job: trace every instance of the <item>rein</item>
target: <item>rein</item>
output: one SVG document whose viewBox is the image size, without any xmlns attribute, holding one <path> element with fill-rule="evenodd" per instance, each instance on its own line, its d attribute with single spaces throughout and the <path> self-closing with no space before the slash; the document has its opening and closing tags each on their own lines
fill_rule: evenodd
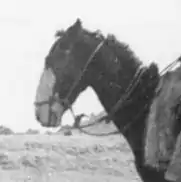
<svg viewBox="0 0 181 182">
<path fill-rule="evenodd" d="M 114 118 L 114 114 L 122 107 L 125 102 L 130 96 L 134 91 L 138 84 L 140 79 L 145 71 L 146 71 L 146 68 L 138 68 L 133 78 L 125 92 L 121 97 L 116 103 L 111 110 L 107 115 L 102 117 L 97 120 L 96 120 L 90 124 L 84 125 L 77 127 L 80 131 L 86 134 L 96 136 L 106 136 L 120 133 L 120 131 L 115 131 L 108 133 L 96 134 L 90 133 L 82 129 L 84 128 L 96 125 L 101 122 L 106 120 L 109 121 L 113 119 Z M 97 53 L 98 53 L 104 44 L 106 40 L 102 40 L 97 46 L 90 56 L 88 60 L 78 78 L 74 83 L 70 90 L 64 99 L 63 99 L 56 97 L 55 96 L 46 101 L 37 102 L 33 103 L 37 106 L 40 106 L 44 104 L 50 104 L 54 101 L 56 101 L 62 104 L 68 108 L 71 112 L 75 121 L 76 121 L 76 117 L 70 102 L 69 103 L 69 99 L 81 80 L 88 68 L 88 67 Z M 178 59 L 174 61 L 161 71 L 160 74 L 161 75 L 175 66 L 177 62 L 181 62 L 181 57 L 178 58 Z M 121 132 L 123 133 L 129 129 L 135 122 L 133 121 L 131 121 L 123 127 L 123 129 Z M 147 108 L 148 104 L 146 104 L 144 108 L 138 113 L 136 117 L 137 117 Z M 49 117 L 51 117 L 50 115 L 49 113 Z"/>
<path fill-rule="evenodd" d="M 96 48 L 90 56 L 86 64 L 83 69 L 83 70 L 80 74 L 78 78 L 71 88 L 66 97 L 67 102 L 69 99 L 69 98 L 75 89 L 78 85 L 84 75 L 85 71 L 86 72 L 89 65 L 92 61 L 94 57 L 97 53 L 102 47 L 103 46 L 105 41 L 101 41 L 97 46 Z"/>
<path fill-rule="evenodd" d="M 125 101 L 126 101 L 133 92 L 137 86 L 141 77 L 146 70 L 146 68 L 142 68 L 144 69 L 138 69 L 134 76 L 134 77 L 125 92 L 125 93 L 118 101 L 113 107 L 111 111 L 106 115 L 91 123 L 86 125 L 82 125 L 77 128 L 82 132 L 82 133 L 94 136 L 107 136 L 111 135 L 120 134 L 120 131 L 117 130 L 112 132 L 99 134 L 89 132 L 84 130 L 83 128 L 86 128 L 91 126 L 96 125 L 106 120 L 109 121 L 112 119 L 113 119 L 115 113 L 123 106 L 124 102 Z M 167 66 L 158 74 L 163 75 L 168 71 L 170 70 L 179 62 L 181 62 L 181 56 Z M 124 126 L 121 132 L 123 133 L 127 131 L 135 122 L 136 120 L 130 122 Z M 144 112 L 144 111 L 148 106 L 148 104 L 146 104 L 142 110 L 137 114 L 135 118 L 139 118 L 137 117 Z M 75 121 L 76 119 L 76 117 L 73 111 L 73 109 L 71 109 L 72 114 L 74 118 Z"/>
<path fill-rule="evenodd" d="M 131 82 L 126 90 L 124 95 L 119 99 L 108 114 L 102 117 L 97 120 L 96 120 L 92 123 L 91 124 L 83 125 L 77 128 L 80 130 L 80 131 L 86 134 L 96 136 L 107 136 L 111 135 L 120 134 L 120 131 L 117 130 L 112 132 L 99 134 L 91 133 L 84 130 L 82 129 L 84 128 L 99 124 L 100 123 L 106 120 L 109 121 L 112 119 L 113 119 L 115 113 L 122 107 L 125 102 L 133 92 L 137 86 L 141 77 L 143 74 L 145 70 L 146 69 L 138 69 L 134 76 L 133 80 Z M 127 130 L 134 122 L 130 122 L 124 126 L 121 132 L 123 133 L 127 131 Z M 140 113 L 135 117 L 137 117 L 142 113 Z M 74 112 L 73 115 L 74 116 L 75 116 Z M 73 112 L 73 111 L 74 110 L 70 111 Z M 75 120 L 75 117 L 74 118 Z"/>
<path fill-rule="evenodd" d="M 104 134 L 92 134 L 82 129 L 83 128 L 91 126 L 99 123 L 105 120 L 111 120 L 116 112 L 117 111 L 123 106 L 123 102 L 127 100 L 137 86 L 140 79 L 142 75 L 146 69 L 144 68 L 142 69 L 138 68 L 131 82 L 126 90 L 124 95 L 116 103 L 112 109 L 109 114 L 101 118 L 90 125 L 85 125 L 77 128 L 82 132 L 90 135 L 103 136 L 112 135 L 118 133 L 119 133 L 119 131 L 115 131 L 110 133 Z M 76 122 L 76 116 L 70 103 L 69 102 L 69 98 L 81 80 L 84 75 L 85 71 L 86 72 L 89 65 L 92 61 L 94 57 L 102 47 L 104 45 L 105 41 L 106 40 L 102 41 L 101 41 L 93 52 L 90 56 L 83 70 L 76 81 L 71 88 L 67 95 L 65 99 L 61 99 L 60 102 L 65 103 L 66 103 L 71 112 L 75 122 Z M 124 126 L 124 127 L 123 131 L 127 130 L 131 124 L 132 122 L 129 123 Z"/>
</svg>

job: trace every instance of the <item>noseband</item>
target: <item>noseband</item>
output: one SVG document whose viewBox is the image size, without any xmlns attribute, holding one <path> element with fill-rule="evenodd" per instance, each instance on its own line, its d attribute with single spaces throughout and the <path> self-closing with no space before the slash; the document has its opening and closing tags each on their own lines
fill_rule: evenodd
<svg viewBox="0 0 181 182">
<path fill-rule="evenodd" d="M 59 99 L 58 97 L 52 96 L 54 97 L 50 97 L 48 100 L 39 102 L 34 102 L 34 105 L 38 107 L 39 107 L 43 105 L 48 104 L 50 105 L 55 102 L 61 103 L 62 105 L 67 106 L 69 105 L 69 101 L 65 99 Z"/>
</svg>

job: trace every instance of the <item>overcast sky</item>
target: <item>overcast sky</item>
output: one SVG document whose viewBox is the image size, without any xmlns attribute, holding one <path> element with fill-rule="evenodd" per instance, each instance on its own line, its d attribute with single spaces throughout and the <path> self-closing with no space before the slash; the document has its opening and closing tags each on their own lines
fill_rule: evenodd
<svg viewBox="0 0 181 182">
<path fill-rule="evenodd" d="M 108 32 L 116 35 L 119 40 L 128 43 L 139 58 L 146 64 L 154 60 L 162 68 L 175 59 L 181 54 L 181 1 L 179 0 L 103 0 L 46 0 L 0 0 L 0 57 L 1 69 L 0 74 L 1 92 L 0 96 L 1 116 L 0 124 L 6 125 L 17 131 L 21 131 L 30 127 L 35 128 L 40 128 L 35 120 L 34 115 L 33 103 L 36 89 L 39 79 L 40 74 L 42 70 L 45 57 L 54 40 L 55 31 L 58 29 L 66 28 L 75 22 L 76 18 L 79 17 L 82 19 L 84 27 L 92 31 L 99 29 L 106 35 Z M 97 113 L 103 109 L 96 99 L 96 95 L 92 90 L 88 90 L 80 97 L 76 103 L 75 110 L 78 113 L 85 112 L 89 114 L 92 112 Z M 71 116 L 67 113 L 64 117 L 64 122 L 72 122 Z"/>
</svg>

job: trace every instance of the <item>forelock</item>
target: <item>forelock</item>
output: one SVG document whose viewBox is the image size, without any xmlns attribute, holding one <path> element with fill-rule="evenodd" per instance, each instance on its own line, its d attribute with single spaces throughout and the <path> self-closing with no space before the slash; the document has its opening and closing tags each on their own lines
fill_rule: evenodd
<svg viewBox="0 0 181 182">
<path fill-rule="evenodd" d="M 63 30 L 60 30 L 56 31 L 55 35 L 56 39 L 58 36 L 58 38 L 62 37 L 65 33 L 65 31 Z"/>
</svg>

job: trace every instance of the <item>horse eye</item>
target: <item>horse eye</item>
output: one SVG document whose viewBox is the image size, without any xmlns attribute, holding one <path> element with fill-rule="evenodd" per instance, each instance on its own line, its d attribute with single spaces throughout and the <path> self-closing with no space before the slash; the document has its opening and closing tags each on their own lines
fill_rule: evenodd
<svg viewBox="0 0 181 182">
<path fill-rule="evenodd" d="M 67 50 L 69 47 L 70 46 L 66 43 L 61 43 L 60 45 L 59 43 L 59 48 L 62 50 Z"/>
<path fill-rule="evenodd" d="M 68 49 L 66 50 L 65 51 L 66 54 L 70 54 L 71 51 Z"/>
</svg>

